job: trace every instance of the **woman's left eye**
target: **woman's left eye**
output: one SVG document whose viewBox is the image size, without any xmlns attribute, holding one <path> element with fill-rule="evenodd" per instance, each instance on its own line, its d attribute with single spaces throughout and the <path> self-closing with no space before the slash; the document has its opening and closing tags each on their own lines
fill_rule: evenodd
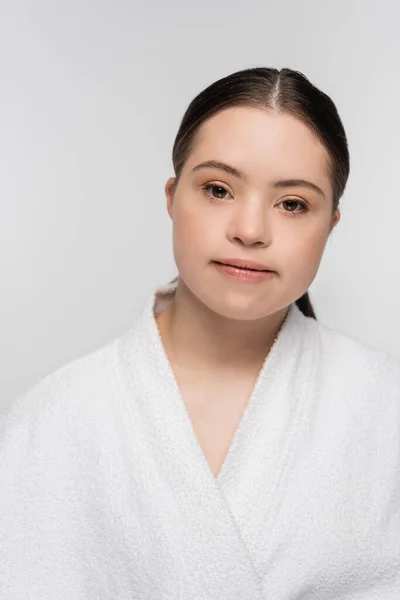
<svg viewBox="0 0 400 600">
<path fill-rule="evenodd" d="M 306 204 L 295 199 L 285 199 L 287 200 L 283 200 L 280 204 L 284 204 L 287 208 L 286 212 L 297 214 L 306 212 L 309 210 L 307 205 Z M 300 206 L 300 210 L 295 210 L 296 206 Z"/>
<path fill-rule="evenodd" d="M 226 194 L 230 194 L 229 193 L 223 186 L 216 184 L 208 184 L 204 186 L 203 187 L 209 197 L 213 200 L 223 200 L 226 198 Z"/>
</svg>

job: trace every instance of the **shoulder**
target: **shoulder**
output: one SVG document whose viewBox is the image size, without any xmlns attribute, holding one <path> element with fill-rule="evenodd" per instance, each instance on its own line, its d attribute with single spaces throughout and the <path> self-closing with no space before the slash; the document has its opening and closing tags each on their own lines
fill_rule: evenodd
<svg viewBox="0 0 400 600">
<path fill-rule="evenodd" d="M 400 398 L 400 360 L 383 350 L 372 346 L 350 335 L 314 321 L 313 327 L 318 333 L 321 362 L 324 372 L 337 377 L 343 376 L 350 380 L 356 380 L 365 385 L 372 384 L 377 384 L 382 388 L 396 390 Z"/>
<path fill-rule="evenodd" d="M 20 435 L 25 435 L 37 428 L 48 427 L 71 429 L 78 423 L 83 423 L 93 418 L 93 414 L 100 415 L 104 409 L 105 405 L 116 392 L 118 387 L 115 364 L 116 360 L 116 339 L 101 347 L 69 362 L 49 374 L 40 380 L 9 404 L 1 415 L 0 422 L 0 444 L 13 433 Z"/>
</svg>

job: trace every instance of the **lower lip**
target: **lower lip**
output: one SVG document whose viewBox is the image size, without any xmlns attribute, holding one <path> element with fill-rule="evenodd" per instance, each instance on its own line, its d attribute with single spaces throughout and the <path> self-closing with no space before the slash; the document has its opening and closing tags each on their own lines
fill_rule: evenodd
<svg viewBox="0 0 400 600">
<path fill-rule="evenodd" d="M 274 275 L 274 271 L 254 271 L 223 264 L 215 262 L 216 268 L 225 275 L 231 278 L 238 280 L 249 282 L 260 282 L 270 278 Z"/>
</svg>

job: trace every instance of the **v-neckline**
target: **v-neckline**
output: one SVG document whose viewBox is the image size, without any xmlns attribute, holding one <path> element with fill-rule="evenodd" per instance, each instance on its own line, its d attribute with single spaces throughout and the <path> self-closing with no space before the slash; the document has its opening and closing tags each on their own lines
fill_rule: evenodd
<svg viewBox="0 0 400 600">
<path fill-rule="evenodd" d="M 119 347 L 121 381 L 126 392 L 127 427 L 130 423 L 143 434 L 152 464 L 182 515 L 189 536 L 198 541 L 196 552 L 205 565 L 221 564 L 221 576 L 227 589 L 236 594 L 237 579 L 232 580 L 232 573 L 240 563 L 245 587 L 252 589 L 251 598 L 262 599 L 261 583 L 265 565 L 274 550 L 273 533 L 279 522 L 279 510 L 286 480 L 294 466 L 293 462 L 308 432 L 309 416 L 308 412 L 313 405 L 315 375 L 319 346 L 316 322 L 305 317 L 295 304 L 291 305 L 285 320 L 263 364 L 220 471 L 215 477 L 198 439 L 160 336 L 154 311 L 157 293 L 174 289 L 170 286 L 153 291 L 141 315 L 131 330 L 120 340 Z M 225 544 L 229 538 L 231 553 L 225 554 Z"/>
<path fill-rule="evenodd" d="M 231 440 L 223 461 L 217 475 L 214 474 L 200 442 L 174 371 L 167 354 L 157 322 L 156 317 L 164 310 L 171 300 L 178 282 L 174 282 L 168 286 L 158 289 L 152 294 L 150 321 L 153 339 L 159 355 L 167 369 L 169 376 L 175 387 L 177 404 L 186 424 L 186 431 L 197 451 L 202 455 L 208 471 L 218 485 L 222 483 L 227 472 L 231 471 L 240 456 L 240 447 L 243 436 L 243 432 L 257 409 L 260 395 L 264 395 L 266 391 L 261 384 L 267 380 L 271 365 L 284 336 L 284 332 L 288 329 L 288 324 L 296 318 L 298 309 L 295 305 L 291 305 L 281 326 L 267 354 L 259 371 L 242 415 Z"/>
</svg>

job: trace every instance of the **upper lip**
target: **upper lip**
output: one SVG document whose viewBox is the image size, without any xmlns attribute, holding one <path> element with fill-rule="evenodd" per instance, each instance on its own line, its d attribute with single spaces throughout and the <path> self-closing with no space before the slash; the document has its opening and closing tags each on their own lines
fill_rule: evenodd
<svg viewBox="0 0 400 600">
<path fill-rule="evenodd" d="M 237 258 L 228 259 L 230 258 L 226 258 L 214 261 L 227 265 L 235 266 L 246 269 L 246 268 L 259 271 L 270 271 L 270 269 L 259 263 L 249 260 Z"/>
</svg>

